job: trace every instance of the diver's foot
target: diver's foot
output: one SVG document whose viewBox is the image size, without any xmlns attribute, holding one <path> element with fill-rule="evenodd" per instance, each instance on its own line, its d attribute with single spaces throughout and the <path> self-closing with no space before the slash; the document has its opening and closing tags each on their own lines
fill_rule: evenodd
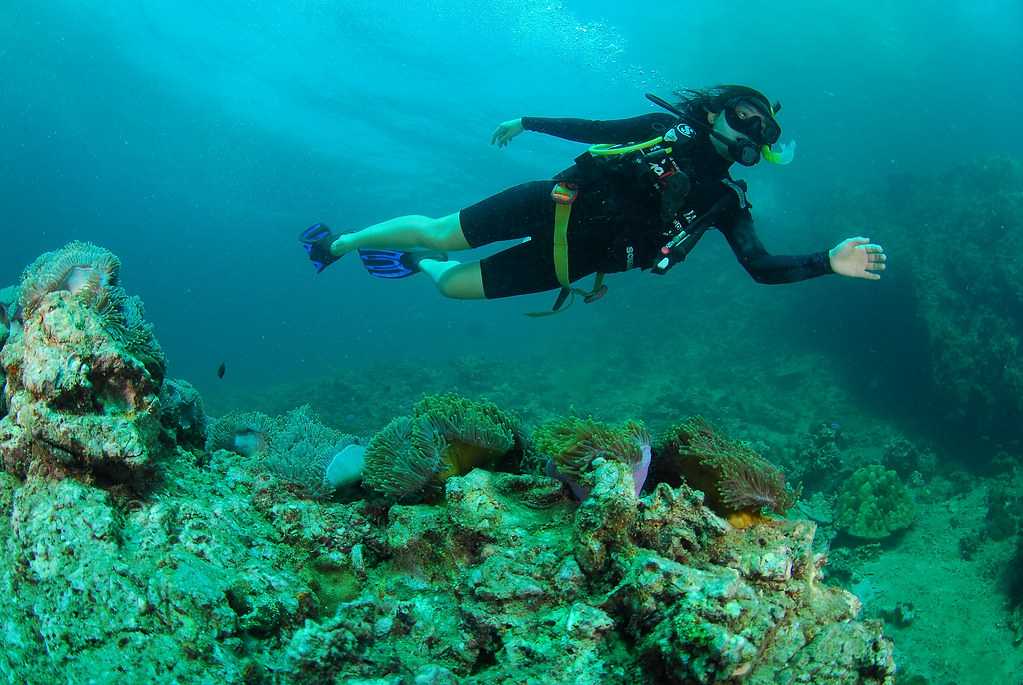
<svg viewBox="0 0 1023 685">
<path fill-rule="evenodd" d="M 395 279 L 408 277 L 421 271 L 420 264 L 426 260 L 446 261 L 448 258 L 446 252 L 436 251 L 424 251 L 410 252 L 399 250 L 394 250 L 359 248 L 358 253 L 365 269 L 372 275 L 379 278 Z"/>
<path fill-rule="evenodd" d="M 421 272 L 420 263 L 425 260 L 444 261 L 448 261 L 448 253 L 441 251 L 419 251 L 415 252 L 406 252 L 401 255 L 400 262 L 413 273 Z"/>
<path fill-rule="evenodd" d="M 326 224 L 317 223 L 304 230 L 299 236 L 299 240 L 318 274 L 338 260 L 343 254 L 334 254 L 332 248 L 339 236 L 333 233 Z"/>
</svg>

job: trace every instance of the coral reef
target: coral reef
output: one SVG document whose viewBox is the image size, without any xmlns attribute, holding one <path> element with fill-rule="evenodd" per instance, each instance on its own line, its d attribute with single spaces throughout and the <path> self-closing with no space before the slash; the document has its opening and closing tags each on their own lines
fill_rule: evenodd
<svg viewBox="0 0 1023 685">
<path fill-rule="evenodd" d="M 732 528 L 705 504 L 699 481 L 657 484 L 643 497 L 640 468 L 650 455 L 649 442 L 636 424 L 587 433 L 601 439 L 573 445 L 583 454 L 577 476 L 589 492 L 582 502 L 566 496 L 562 482 L 542 474 L 498 472 L 523 469 L 529 449 L 515 421 L 492 404 L 449 395 L 426 398 L 375 435 L 365 452 L 365 482 L 389 501 L 320 499 L 339 454 L 352 455 L 353 438 L 322 424 L 306 406 L 276 417 L 258 413 L 228 415 L 207 426 L 200 396 L 186 382 L 163 379 L 163 360 L 144 359 L 157 345 L 133 340 L 150 328 L 129 322 L 131 306 L 117 284 L 116 259 L 77 245 L 70 256 L 50 255 L 27 272 L 26 318 L 1 349 L 11 410 L 0 423 L 0 621 L 5 641 L 0 671 L 8 680 L 31 685 L 55 682 L 404 683 L 658 683 L 675 684 L 813 682 L 828 685 L 893 685 L 893 649 L 879 622 L 859 619 L 860 603 L 851 593 L 821 583 L 823 556 L 813 551 L 814 523 L 751 517 L 747 529 Z M 792 498 L 779 473 L 746 446 L 717 435 L 701 420 L 675 428 L 664 451 L 678 477 L 687 457 L 708 475 L 707 501 L 724 511 L 757 513 L 766 505 L 781 511 Z M 156 470 L 144 488 L 124 487 L 125 477 Z"/>
<path fill-rule="evenodd" d="M 1008 599 L 1012 612 L 1010 624 L 1015 634 L 1015 645 L 1023 644 L 1023 534 L 1017 536 L 1014 553 L 1005 572 L 1005 583 Z"/>
<path fill-rule="evenodd" d="M 747 525 L 756 520 L 765 508 L 783 515 L 793 504 L 799 495 L 787 486 L 782 472 L 758 455 L 747 444 L 731 440 L 715 431 L 705 419 L 697 416 L 676 425 L 667 431 L 653 461 L 653 481 L 675 485 L 684 482 L 706 493 L 708 506 L 737 525 Z"/>
<path fill-rule="evenodd" d="M 1023 514 L 1023 468 L 1017 467 L 1010 472 L 993 479 L 988 486 L 985 500 L 986 510 L 983 533 L 987 537 L 994 540 L 1004 540 L 1016 534 L 1020 529 L 1020 519 Z"/>
<path fill-rule="evenodd" d="M 837 425 L 830 423 L 817 423 L 810 431 L 806 433 L 784 461 L 785 473 L 790 477 L 802 483 L 804 487 L 817 491 L 831 491 L 851 472 L 843 457 L 840 441 L 841 431 Z"/>
<path fill-rule="evenodd" d="M 617 428 L 595 420 L 573 417 L 567 417 L 548 422 L 536 428 L 532 435 L 532 444 L 537 454 L 545 460 L 543 472 L 560 479 L 568 485 L 577 499 L 583 500 L 589 495 L 590 487 L 584 483 L 586 473 L 593 462 L 599 458 L 622 462 L 632 468 L 635 496 L 639 496 L 647 477 L 652 455 L 649 435 L 641 423 L 630 421 Z"/>
<path fill-rule="evenodd" d="M 228 462 L 215 456 L 210 471 L 200 471 L 183 459 L 172 463 L 159 498 L 132 501 L 74 479 L 53 480 L 32 475 L 23 483 L 0 473 L 0 533 L 5 541 L 0 557 L 0 616 L 4 616 L 5 648 L 0 656 L 0 671 L 12 682 L 40 685 L 55 682 L 198 682 L 212 678 L 221 682 L 241 682 L 252 661 L 243 645 L 287 626 L 297 629 L 312 612 L 310 588 L 289 565 L 288 549 L 271 544 L 275 533 L 262 514 L 238 495 L 238 476 Z"/>
<path fill-rule="evenodd" d="M 576 512 L 548 478 L 477 471 L 447 480 L 443 506 L 392 506 L 381 563 L 365 567 L 364 592 L 341 604 L 332 617 L 306 624 L 288 644 L 286 664 L 304 682 L 381 677 L 398 669 L 410 679 L 443 672 L 464 682 L 621 683 L 629 682 L 714 683 L 745 676 L 747 682 L 772 683 L 779 677 L 810 677 L 821 683 L 891 683 L 894 669 L 890 644 L 880 635 L 879 624 L 853 621 L 859 603 L 849 594 L 817 584 L 818 560 L 811 552 L 812 524 L 786 524 L 732 533 L 689 492 L 661 485 L 647 498 L 635 500 L 630 469 L 620 462 L 600 460 L 596 488 Z M 575 551 L 596 536 L 607 549 L 608 571 L 587 571 Z M 650 536 L 647 525 L 656 522 L 660 532 Z"/>
<path fill-rule="evenodd" d="M 34 476 L 23 482 L 0 473 L 0 609 L 7 637 L 0 670 L 25 684 L 103 678 L 110 674 L 127 681 L 324 683 L 358 681 L 496 683 L 662 683 L 775 682 L 778 677 L 848 685 L 893 682 L 892 648 L 876 622 L 858 622 L 856 598 L 819 582 L 820 557 L 812 552 L 813 524 L 782 521 L 737 532 L 704 507 L 699 492 L 660 484 L 650 495 L 637 500 L 629 466 L 602 458 L 592 466 L 597 484 L 581 507 L 562 495 L 560 483 L 548 477 L 475 471 L 446 481 L 441 505 L 392 506 L 385 520 L 375 524 L 362 503 L 326 504 L 299 498 L 266 470 L 260 456 L 217 451 L 203 468 L 184 458 L 171 462 L 162 488 L 145 500 L 123 500 L 93 484 Z M 585 563 L 593 549 L 602 549 L 603 564 Z"/>
<path fill-rule="evenodd" d="M 517 451 L 521 457 L 523 442 L 514 419 L 489 402 L 470 400 L 450 393 L 424 397 L 413 409 L 412 416 L 395 418 L 372 438 L 365 453 L 364 485 L 390 501 L 427 501 L 439 497 L 446 479 L 467 473 L 476 467 L 494 467 Z"/>
<path fill-rule="evenodd" d="M 27 268 L 22 279 L 20 300 L 24 325 L 14 327 L 0 354 L 6 378 L 4 393 L 9 412 L 0 422 L 0 457 L 6 470 L 21 476 L 34 469 L 45 472 L 73 470 L 102 471 L 107 478 L 123 479 L 137 476 L 159 451 L 161 385 L 165 361 L 148 324 L 141 320 L 141 306 L 117 285 L 118 260 L 111 253 L 86 243 L 72 243 L 56 252 L 46 253 Z"/>
<path fill-rule="evenodd" d="M 885 538 L 911 525 L 916 515 L 916 509 L 911 495 L 896 472 L 879 465 L 870 465 L 857 470 L 842 489 L 835 504 L 835 522 L 844 531 L 855 537 L 873 540 Z"/>
</svg>

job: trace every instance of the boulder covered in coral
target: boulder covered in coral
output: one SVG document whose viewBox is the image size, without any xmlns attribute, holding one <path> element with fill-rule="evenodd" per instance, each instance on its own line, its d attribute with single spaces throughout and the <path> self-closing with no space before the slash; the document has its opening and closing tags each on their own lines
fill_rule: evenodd
<svg viewBox="0 0 1023 685">
<path fill-rule="evenodd" d="M 283 626 L 300 627 L 313 610 L 310 587 L 298 577 L 299 568 L 288 564 L 288 548 L 274 544 L 276 530 L 241 492 L 253 479 L 232 469 L 231 459 L 217 459 L 204 471 L 185 459 L 171 461 L 158 497 L 138 499 L 72 478 L 55 479 L 32 474 L 23 482 L 0 471 L 0 620 L 4 633 L 4 649 L 0 651 L 0 671 L 7 681 L 36 685 L 59 682 L 145 683 L 246 682 L 245 673 L 251 667 L 245 644 L 279 632 Z"/>
<path fill-rule="evenodd" d="M 160 395 L 165 360 L 149 325 L 143 320 L 140 300 L 128 296 L 118 284 L 119 262 L 111 252 L 90 244 L 74 242 L 57 251 L 44 254 L 26 269 L 20 284 L 19 325 L 13 327 L 0 355 L 6 378 L 5 395 L 8 412 L 0 423 L 0 460 L 8 471 L 22 476 L 34 467 L 47 471 L 78 470 L 103 471 L 107 477 L 122 478 L 147 466 L 158 449 L 160 426 Z"/>
</svg>

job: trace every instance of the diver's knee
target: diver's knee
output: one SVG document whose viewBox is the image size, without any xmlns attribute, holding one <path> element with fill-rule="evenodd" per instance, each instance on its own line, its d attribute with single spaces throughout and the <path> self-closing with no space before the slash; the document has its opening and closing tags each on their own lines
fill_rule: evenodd
<svg viewBox="0 0 1023 685">
<path fill-rule="evenodd" d="M 481 299 L 485 297 L 482 284 L 481 274 L 478 262 L 460 264 L 449 269 L 436 278 L 437 289 L 443 296 L 454 299 Z"/>
<path fill-rule="evenodd" d="M 462 299 L 461 294 L 461 289 L 458 282 L 457 274 L 451 273 L 457 269 L 451 269 L 440 276 L 436 282 L 436 286 L 439 292 L 445 297 L 455 299 Z"/>
<path fill-rule="evenodd" d="M 467 247 L 460 223 L 459 212 L 442 217 L 430 219 L 426 233 L 432 242 L 429 246 L 434 249 L 451 250 L 463 249 Z"/>
</svg>

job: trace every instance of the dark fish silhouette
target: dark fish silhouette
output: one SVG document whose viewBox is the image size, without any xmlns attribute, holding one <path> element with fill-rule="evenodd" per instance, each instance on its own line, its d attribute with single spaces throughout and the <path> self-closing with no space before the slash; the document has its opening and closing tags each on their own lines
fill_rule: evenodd
<svg viewBox="0 0 1023 685">
<path fill-rule="evenodd" d="M 217 370 L 217 375 L 221 380 L 224 376 L 226 371 L 226 363 L 222 362 Z"/>
<path fill-rule="evenodd" d="M 5 326 L 9 325 L 10 321 L 8 314 L 4 305 L 0 304 L 0 324 Z"/>
</svg>

